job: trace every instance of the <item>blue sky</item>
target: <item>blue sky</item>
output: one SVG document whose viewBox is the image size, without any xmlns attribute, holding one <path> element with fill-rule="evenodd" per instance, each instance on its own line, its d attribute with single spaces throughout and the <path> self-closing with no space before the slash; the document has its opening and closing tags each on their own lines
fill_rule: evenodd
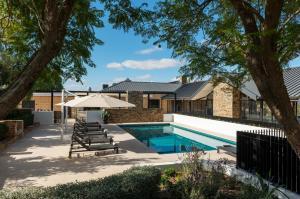
<svg viewBox="0 0 300 199">
<path fill-rule="evenodd" d="M 87 68 L 87 76 L 82 77 L 83 84 L 70 80 L 65 83 L 65 88 L 69 90 L 86 90 L 90 87 L 94 90 L 98 90 L 102 88 L 102 84 L 106 83 L 110 84 L 124 80 L 127 78 L 137 81 L 153 81 L 166 82 L 173 81 L 179 75 L 178 71 L 180 66 L 180 61 L 172 58 L 171 55 L 172 51 L 168 49 L 163 45 L 159 48 L 153 45 L 153 41 L 146 44 L 142 42 L 142 37 L 134 35 L 132 31 L 126 33 L 122 30 L 115 30 L 107 21 L 107 12 L 104 17 L 105 27 L 96 30 L 97 37 L 103 41 L 104 45 L 94 47 L 92 54 L 92 59 L 97 67 L 95 68 Z"/>
<path fill-rule="evenodd" d="M 107 15 L 104 17 L 105 27 L 96 30 L 97 37 L 103 41 L 104 45 L 94 47 L 92 54 L 92 59 L 96 65 L 96 68 L 87 68 L 87 76 L 83 76 L 82 79 L 83 84 L 70 80 L 65 83 L 65 88 L 69 90 L 86 90 L 90 87 L 94 90 L 101 90 L 103 84 L 110 84 L 124 80 L 128 78 L 135 81 L 152 81 L 165 82 L 174 81 L 179 74 L 180 61 L 172 58 L 171 55 L 171 50 L 166 48 L 166 46 L 162 44 L 161 48 L 152 45 L 152 42 L 144 44 L 141 37 L 135 35 L 132 31 L 125 33 L 121 30 L 116 30 L 112 28 L 110 24 L 107 23 Z M 290 62 L 290 66 L 300 66 L 300 57 Z"/>
</svg>

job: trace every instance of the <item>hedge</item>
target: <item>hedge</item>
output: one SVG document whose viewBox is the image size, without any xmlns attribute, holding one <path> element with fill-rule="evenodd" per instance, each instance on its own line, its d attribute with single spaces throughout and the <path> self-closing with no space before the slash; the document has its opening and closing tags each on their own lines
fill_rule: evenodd
<svg viewBox="0 0 300 199">
<path fill-rule="evenodd" d="M 7 125 L 5 124 L 0 124 L 0 140 L 2 140 L 6 138 L 7 137 L 8 129 Z"/>
<path fill-rule="evenodd" d="M 17 120 L 23 120 L 24 122 L 24 127 L 26 127 L 34 124 L 33 123 L 34 116 L 31 109 L 14 109 L 13 111 L 8 114 L 6 119 Z"/>
<path fill-rule="evenodd" d="M 53 199 L 100 199 L 141 199 L 139 198 L 147 199 L 156 198 L 154 194 L 158 193 L 159 188 L 160 176 L 161 174 L 159 169 L 152 167 L 134 167 L 120 174 L 113 175 L 102 179 L 95 180 L 84 182 L 69 183 L 45 188 L 24 188 L 16 191 L 12 191 L 4 190 L 0 191 L 0 198 L 7 199 L 17 199 L 21 198 L 32 199 L 38 199 L 42 198 Z"/>
</svg>

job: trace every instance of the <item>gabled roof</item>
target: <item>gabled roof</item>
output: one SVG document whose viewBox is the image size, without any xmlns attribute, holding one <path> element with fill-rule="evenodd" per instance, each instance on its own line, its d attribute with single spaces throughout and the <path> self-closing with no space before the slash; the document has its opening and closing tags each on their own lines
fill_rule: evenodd
<svg viewBox="0 0 300 199">
<path fill-rule="evenodd" d="M 201 92 L 206 85 L 208 85 L 209 82 L 207 81 L 198 81 L 196 82 L 188 83 L 184 84 L 179 88 L 175 91 L 176 97 L 176 99 L 187 100 L 191 100 L 200 92 Z M 170 94 L 165 96 L 164 95 L 163 99 L 174 99 L 174 95 Z M 212 91 L 212 87 L 211 89 L 210 93 Z M 209 93 L 204 93 L 207 94 Z"/>
<path fill-rule="evenodd" d="M 296 68 L 291 68 L 284 70 L 283 74 L 285 85 L 287 89 L 288 93 L 291 99 L 292 98 L 299 98 L 300 96 L 300 67 L 294 67 Z"/>
<path fill-rule="evenodd" d="M 283 74 L 284 82 L 288 92 L 290 99 L 295 99 L 300 98 L 300 67 L 293 67 L 295 68 L 290 68 L 283 70 Z M 253 80 L 249 80 L 243 84 L 240 90 L 243 93 L 249 97 L 253 99 L 261 98 L 261 96 Z"/>
<path fill-rule="evenodd" d="M 126 80 L 113 85 L 107 88 L 102 90 L 104 92 L 118 92 L 137 91 L 145 92 L 162 93 L 168 93 L 175 92 L 181 85 L 182 84 L 177 82 L 171 83 L 149 82 L 138 82 L 134 81 Z"/>
</svg>

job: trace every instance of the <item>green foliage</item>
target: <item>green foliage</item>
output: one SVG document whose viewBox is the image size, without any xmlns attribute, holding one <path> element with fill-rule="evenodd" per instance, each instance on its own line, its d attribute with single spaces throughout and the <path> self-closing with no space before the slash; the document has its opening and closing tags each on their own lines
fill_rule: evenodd
<svg viewBox="0 0 300 199">
<path fill-rule="evenodd" d="M 270 182 L 266 181 L 260 176 L 258 174 L 258 185 L 256 186 L 252 186 L 250 183 L 246 184 L 242 184 L 241 189 L 240 199 L 274 199 L 278 198 L 274 196 L 274 193 L 277 192 L 281 193 L 283 199 L 284 198 L 288 198 L 285 194 L 278 189 L 278 187 L 271 187 L 271 186 Z M 250 179 L 249 179 L 250 181 L 252 180 Z"/>
<path fill-rule="evenodd" d="M 33 123 L 34 116 L 31 109 L 14 109 L 13 111 L 9 113 L 6 119 L 19 120 L 23 120 L 24 123 L 24 127 L 26 127 L 34 124 Z"/>
<path fill-rule="evenodd" d="M 45 1 L 13 0 L 11 1 L 1 1 L 0 6 L 0 69 L 5 68 L 6 79 L 2 78 L 4 73 L 0 72 L 0 89 L 7 86 L 14 81 L 15 77 L 19 75 L 24 68 L 31 57 L 39 48 L 42 44 L 43 30 L 43 11 Z M 103 10 L 96 8 L 94 0 L 76 0 L 67 28 L 67 33 L 64 39 L 64 44 L 58 56 L 51 61 L 35 85 L 35 89 L 47 89 L 47 86 L 60 88 L 62 84 L 62 79 L 66 80 L 71 78 L 80 81 L 81 76 L 86 74 L 86 66 L 96 67 L 91 58 L 91 52 L 94 46 L 103 44 L 104 43 L 95 36 L 95 28 L 101 28 L 104 26 L 101 19 L 103 16 Z"/>
<path fill-rule="evenodd" d="M 2 140 L 6 138 L 7 137 L 8 129 L 7 125 L 0 123 L 0 140 Z"/>
<path fill-rule="evenodd" d="M 105 124 L 107 123 L 110 117 L 110 113 L 109 112 L 105 110 L 102 115 L 102 118 Z"/>
<path fill-rule="evenodd" d="M 168 168 L 164 170 L 163 174 L 168 177 L 175 177 L 176 175 L 176 170 L 173 168 Z"/>
<path fill-rule="evenodd" d="M 179 178 L 181 178 L 181 174 L 177 172 L 174 168 L 168 168 L 164 170 L 161 177 L 161 184 L 162 188 L 168 196 L 170 198 L 177 199 L 181 199 L 183 194 L 182 194 L 184 190 L 183 181 Z"/>
<path fill-rule="evenodd" d="M 225 169 L 223 165 L 227 165 L 227 160 L 207 161 L 205 165 L 203 159 L 203 152 L 196 151 L 191 153 L 186 154 L 181 168 L 176 171 L 173 169 L 167 169 L 162 173 L 161 182 L 162 190 L 166 191 L 165 198 L 186 199 L 275 199 L 274 192 L 279 191 L 278 188 L 271 188 L 269 184 L 259 177 L 259 186 L 252 186 L 250 181 L 246 184 L 243 183 L 237 180 L 236 176 L 226 176 Z"/>
<path fill-rule="evenodd" d="M 119 198 L 128 199 L 137 199 L 144 198 L 146 199 L 155 198 L 154 194 L 157 193 L 160 176 L 160 170 L 152 167 L 136 167 L 128 170 L 120 174 L 110 176 L 102 179 L 85 182 L 81 182 L 71 183 L 45 188 L 35 188 L 23 189 L 16 191 L 12 191 L 4 190 L 0 191 L 0 198 L 7 199 L 16 199 L 20 198 L 33 199 L 45 198 L 50 199 L 68 199 L 72 198 L 81 199 L 121 199 Z"/>
</svg>

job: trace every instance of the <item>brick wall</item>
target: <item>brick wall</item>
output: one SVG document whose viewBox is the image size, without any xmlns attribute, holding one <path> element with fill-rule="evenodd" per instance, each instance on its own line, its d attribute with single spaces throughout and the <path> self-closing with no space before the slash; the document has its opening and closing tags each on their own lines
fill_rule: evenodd
<svg viewBox="0 0 300 199">
<path fill-rule="evenodd" d="M 163 113 L 162 109 L 149 109 L 143 108 L 143 96 L 142 92 L 128 92 L 127 95 L 128 102 L 129 102 L 136 105 L 136 107 L 135 108 L 123 109 L 107 109 L 107 110 L 110 114 L 109 123 L 120 123 L 141 122 L 159 122 L 163 121 Z"/>
<path fill-rule="evenodd" d="M 225 83 L 219 83 L 218 85 L 214 87 L 213 92 L 213 115 L 222 117 L 239 118 L 240 116 L 240 95 L 241 95 L 239 90 Z"/>
<path fill-rule="evenodd" d="M 40 110 L 50 111 L 51 109 L 51 96 L 32 96 L 31 100 L 34 100 L 35 102 L 35 111 Z M 61 111 L 61 106 L 54 105 L 60 103 L 61 103 L 61 96 L 54 96 L 53 99 L 53 105 L 54 111 Z M 68 96 L 68 100 L 71 100 L 75 98 L 72 96 Z"/>
</svg>

